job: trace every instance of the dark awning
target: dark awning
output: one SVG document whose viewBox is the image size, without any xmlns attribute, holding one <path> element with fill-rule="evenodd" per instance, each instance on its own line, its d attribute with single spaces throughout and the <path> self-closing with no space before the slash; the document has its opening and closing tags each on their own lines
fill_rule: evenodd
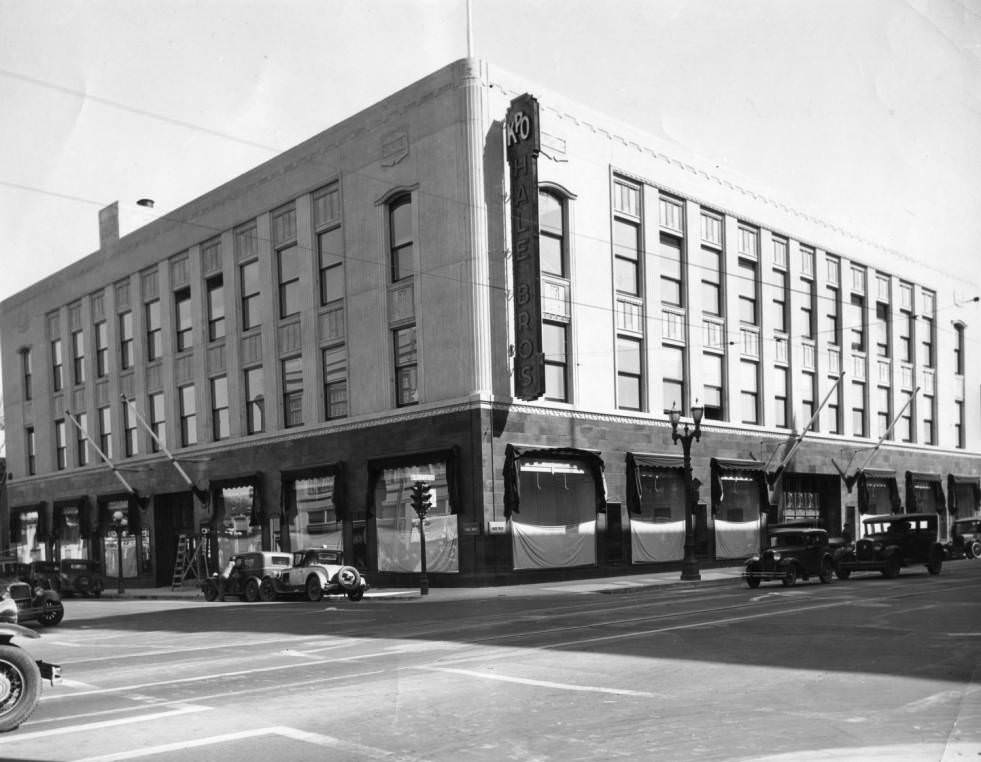
<svg viewBox="0 0 981 762">
<path fill-rule="evenodd" d="M 957 514 L 963 511 L 964 516 L 972 514 L 981 506 L 981 478 L 973 476 L 963 476 L 951 474 L 948 477 L 948 509 L 951 514 Z M 968 488 L 973 494 L 973 505 L 961 505 L 958 492 L 962 492 L 964 487 Z"/>
<path fill-rule="evenodd" d="M 504 478 L 504 509 L 505 517 L 509 517 L 513 513 L 519 512 L 520 496 L 518 472 L 518 460 L 536 458 L 547 460 L 577 460 L 584 461 L 590 469 L 593 477 L 596 495 L 596 511 L 606 511 L 606 496 L 603 461 L 597 452 L 572 448 L 546 448 L 519 446 L 508 444 L 506 448 L 506 454 L 503 474 Z"/>
<path fill-rule="evenodd" d="M 644 469 L 655 470 L 671 470 L 684 471 L 684 460 L 682 456 L 676 455 L 641 453 L 628 453 L 626 457 L 627 475 L 627 503 L 629 512 L 637 514 L 641 513 L 643 494 L 641 475 Z"/>
<path fill-rule="evenodd" d="M 857 474 L 858 496 L 858 507 L 861 514 L 869 513 L 869 507 L 873 502 L 870 495 L 870 490 L 876 486 L 885 486 L 888 491 L 890 504 L 892 513 L 897 513 L 901 511 L 901 503 L 895 471 L 879 469 L 864 469 Z"/>
</svg>

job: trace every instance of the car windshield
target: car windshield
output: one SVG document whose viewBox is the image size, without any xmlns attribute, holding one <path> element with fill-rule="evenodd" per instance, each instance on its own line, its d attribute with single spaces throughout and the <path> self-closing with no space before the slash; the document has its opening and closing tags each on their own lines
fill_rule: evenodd
<svg viewBox="0 0 981 762">
<path fill-rule="evenodd" d="M 38 571 L 49 572 L 58 570 L 58 567 L 57 563 L 51 562 L 35 562 L 35 569 Z"/>
<path fill-rule="evenodd" d="M 92 566 L 92 562 L 80 560 L 65 561 L 64 568 L 71 570 L 89 570 Z"/>
</svg>

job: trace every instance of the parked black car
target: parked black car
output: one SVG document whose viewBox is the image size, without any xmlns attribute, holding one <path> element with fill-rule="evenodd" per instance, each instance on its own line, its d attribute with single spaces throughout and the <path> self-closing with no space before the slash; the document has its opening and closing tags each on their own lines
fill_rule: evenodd
<svg viewBox="0 0 981 762">
<path fill-rule="evenodd" d="M 836 575 L 842 579 L 847 579 L 853 571 L 878 571 L 888 578 L 896 578 L 903 567 L 924 563 L 932 576 L 941 572 L 945 551 L 938 539 L 939 519 L 937 513 L 914 513 L 872 516 L 863 520 L 863 536 L 841 553 L 836 562 Z"/>
<path fill-rule="evenodd" d="M 762 581 L 780 580 L 785 586 L 792 586 L 799 580 L 807 580 L 815 576 L 823 583 L 831 582 L 834 572 L 834 566 L 827 531 L 819 528 L 808 528 L 792 525 L 775 524 L 768 529 L 768 546 L 748 559 L 742 576 L 750 588 L 757 588 Z"/>
<path fill-rule="evenodd" d="M 14 601 L 17 607 L 17 624 L 23 624 L 27 622 L 36 622 L 44 626 L 53 626 L 59 624 L 64 616 L 64 608 L 59 594 L 53 590 L 36 587 L 20 579 L 7 579 L 0 579 L 0 598 L 8 598 Z"/>
<path fill-rule="evenodd" d="M 207 601 L 223 600 L 226 595 L 234 595 L 245 601 L 274 600 L 276 595 L 269 596 L 262 593 L 262 583 L 289 569 L 292 564 L 292 556 L 288 553 L 255 551 L 233 555 L 221 573 L 216 573 L 202 582 L 202 593 Z"/>
<path fill-rule="evenodd" d="M 981 517 L 975 516 L 957 519 L 953 523 L 951 529 L 951 541 L 946 545 L 947 557 L 952 559 L 963 558 L 981 558 Z"/>
</svg>

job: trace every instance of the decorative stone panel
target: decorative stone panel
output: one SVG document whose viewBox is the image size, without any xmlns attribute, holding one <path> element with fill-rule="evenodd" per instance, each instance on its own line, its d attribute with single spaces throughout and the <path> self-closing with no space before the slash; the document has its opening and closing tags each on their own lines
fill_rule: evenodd
<svg viewBox="0 0 981 762">
<path fill-rule="evenodd" d="M 216 345 L 210 346 L 207 349 L 206 359 L 207 371 L 209 375 L 226 371 L 226 349 L 224 343 Z"/>
<path fill-rule="evenodd" d="M 171 285 L 176 288 L 186 286 L 189 281 L 189 266 L 188 255 L 184 254 L 172 259 L 170 263 L 171 271 Z"/>
<path fill-rule="evenodd" d="M 336 306 L 322 312 L 319 317 L 320 327 L 320 336 L 322 342 L 335 342 L 339 340 L 343 340 L 345 335 L 345 312 L 343 306 Z"/>
<path fill-rule="evenodd" d="M 175 379 L 178 384 L 185 383 L 194 379 L 194 356 L 191 354 L 176 357 L 174 362 L 175 374 Z"/>
<path fill-rule="evenodd" d="M 291 322 L 280 325 L 278 329 L 278 340 L 280 354 L 293 353 L 300 350 L 302 346 L 301 327 L 300 321 L 297 319 Z"/>
<path fill-rule="evenodd" d="M 159 283 L 158 274 L 156 268 L 142 273 L 141 274 L 141 292 L 144 300 L 156 299 L 159 295 Z"/>
<path fill-rule="evenodd" d="M 241 363 L 244 365 L 261 362 L 262 358 L 262 351 L 261 334 L 258 333 L 242 338 L 240 351 Z"/>
<path fill-rule="evenodd" d="M 115 297 L 117 310 L 124 311 L 130 307 L 130 284 L 128 280 L 115 283 Z"/>
<path fill-rule="evenodd" d="M 389 321 L 393 323 L 414 318 L 414 282 L 410 280 L 406 283 L 401 283 L 390 287 L 388 294 L 389 307 L 388 311 L 389 315 Z"/>
</svg>

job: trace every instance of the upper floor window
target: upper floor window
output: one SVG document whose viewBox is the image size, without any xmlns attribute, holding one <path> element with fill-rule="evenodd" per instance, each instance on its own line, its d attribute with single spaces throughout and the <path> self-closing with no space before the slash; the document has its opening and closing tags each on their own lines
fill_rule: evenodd
<svg viewBox="0 0 981 762">
<path fill-rule="evenodd" d="M 222 338 L 226 335 L 226 315 L 223 282 L 223 274 L 218 274 L 207 279 L 206 283 L 208 320 L 208 341 L 215 341 Z"/>
<path fill-rule="evenodd" d="M 569 397 L 568 384 L 568 325 L 556 322 L 543 321 L 542 328 L 542 342 L 545 364 L 545 399 L 557 401 L 568 401 Z"/>
<path fill-rule="evenodd" d="M 741 258 L 738 261 L 738 268 L 736 280 L 736 286 L 738 290 L 739 318 L 742 323 L 757 325 L 759 320 L 757 301 L 757 265 L 754 261 Z"/>
<path fill-rule="evenodd" d="M 132 312 L 127 310 L 119 315 L 120 367 L 124 370 L 133 367 L 134 361 L 133 351 L 134 339 L 134 332 Z"/>
<path fill-rule="evenodd" d="M 701 296 L 702 309 L 706 314 L 721 316 L 724 308 L 720 262 L 721 254 L 718 250 L 703 245 L 699 250 L 700 261 L 698 270 L 700 274 L 702 283 Z"/>
<path fill-rule="evenodd" d="M 66 423 L 62 418 L 54 422 L 55 442 L 55 461 L 57 470 L 64 470 L 67 466 L 67 436 Z"/>
<path fill-rule="evenodd" d="M 413 220 L 411 195 L 407 193 L 396 197 L 388 206 L 388 213 L 390 244 L 391 276 L 394 283 L 414 276 L 416 264 L 415 251 L 413 239 Z"/>
<path fill-rule="evenodd" d="M 659 197 L 659 216 L 660 226 L 665 229 L 681 235 L 684 235 L 684 207 L 681 201 L 663 196 Z"/>
<path fill-rule="evenodd" d="M 758 230 L 744 226 L 740 226 L 738 233 L 738 251 L 739 255 L 753 260 L 757 260 L 759 255 L 758 248 Z"/>
<path fill-rule="evenodd" d="M 106 321 L 102 320 L 95 324 L 96 354 L 96 362 L 97 378 L 105 377 L 108 373 L 108 360 L 109 346 L 108 327 Z"/>
<path fill-rule="evenodd" d="M 156 360 L 162 356 L 162 345 L 161 322 L 160 305 L 159 300 L 154 300 L 145 304 L 146 340 L 146 360 L 151 361 Z"/>
<path fill-rule="evenodd" d="M 703 211 L 700 216 L 701 222 L 701 235 L 703 244 L 716 248 L 722 248 L 722 218 L 718 215 Z"/>
<path fill-rule="evenodd" d="M 282 380 L 284 407 L 284 424 L 286 428 L 303 425 L 303 412 L 302 408 L 303 390 L 303 369 L 301 356 L 282 360 Z"/>
<path fill-rule="evenodd" d="M 772 240 L 772 245 L 773 265 L 777 268 L 786 269 L 788 261 L 788 240 L 775 237 Z"/>
<path fill-rule="evenodd" d="M 851 350 L 863 352 L 866 351 L 865 310 L 865 297 L 856 293 L 851 293 L 848 321 L 848 329 L 851 339 Z"/>
<path fill-rule="evenodd" d="M 613 186 L 613 204 L 614 210 L 634 217 L 640 217 L 640 191 L 638 187 L 632 184 L 619 180 L 615 180 Z"/>
<path fill-rule="evenodd" d="M 264 431 L 264 380 L 262 367 L 246 369 L 244 373 L 245 387 L 247 434 L 253 434 Z"/>
<path fill-rule="evenodd" d="M 724 366 L 725 360 L 722 355 L 706 352 L 702 356 L 702 388 L 705 418 L 711 420 L 724 420 Z"/>
<path fill-rule="evenodd" d="M 32 378 L 33 374 L 32 367 L 32 356 L 30 348 L 23 348 L 20 353 L 21 359 L 21 365 L 23 388 L 23 396 L 25 401 L 32 400 Z"/>
<path fill-rule="evenodd" d="M 964 325 L 961 323 L 955 323 L 954 326 L 954 372 L 957 374 L 964 374 Z"/>
<path fill-rule="evenodd" d="M 151 437 L 152 443 L 151 450 L 156 453 L 159 449 L 158 440 L 166 446 L 165 409 L 165 401 L 163 392 L 157 392 L 149 395 L 150 428 L 154 435 L 155 439 Z"/>
<path fill-rule="evenodd" d="M 780 332 L 787 332 L 789 325 L 787 310 L 787 299 L 789 288 L 789 274 L 783 269 L 773 269 L 772 276 L 774 285 L 772 302 L 771 329 Z"/>
<path fill-rule="evenodd" d="M 229 407 L 227 377 L 221 376 L 210 379 L 212 408 L 212 426 L 213 440 L 218 441 L 226 439 L 230 436 Z"/>
<path fill-rule="evenodd" d="M 631 410 L 642 410 L 642 391 L 643 382 L 642 363 L 642 343 L 640 339 L 624 336 L 617 336 L 617 395 L 618 407 Z"/>
<path fill-rule="evenodd" d="M 136 418 L 130 405 L 126 400 L 122 403 L 121 418 L 123 426 L 123 434 L 124 456 L 131 457 L 139 453 L 138 438 L 138 431 Z"/>
<path fill-rule="evenodd" d="M 83 331 L 73 331 L 71 335 L 73 359 L 73 380 L 76 385 L 84 384 L 86 380 L 85 367 L 85 344 Z"/>
<path fill-rule="evenodd" d="M 814 274 L 815 251 L 809 247 L 801 246 L 800 250 L 801 254 L 801 273 L 802 277 L 813 278 Z"/>
<path fill-rule="evenodd" d="M 839 288 L 828 285 L 827 288 L 827 294 L 825 298 L 824 323 L 822 330 L 828 343 L 836 345 L 840 345 L 841 320 L 840 319 L 841 310 L 839 298 Z"/>
<path fill-rule="evenodd" d="M 827 276 L 828 284 L 835 286 L 840 286 L 840 261 L 836 256 L 826 256 Z"/>
<path fill-rule="evenodd" d="M 393 331 L 393 340 L 395 360 L 396 391 L 397 395 L 396 402 L 399 407 L 418 403 L 418 360 L 416 330 L 415 325 L 402 328 Z"/>
<path fill-rule="evenodd" d="M 339 189 L 336 183 L 314 194 L 314 220 L 317 231 L 317 241 L 319 265 L 320 304 L 325 305 L 343 298 L 345 291 L 343 254 L 343 236 L 340 222 L 341 218 Z"/>
<path fill-rule="evenodd" d="M 25 450 L 27 461 L 27 474 L 32 475 L 36 474 L 36 436 L 34 426 L 25 428 Z"/>
<path fill-rule="evenodd" d="M 89 462 L 89 457 L 86 434 L 88 424 L 87 419 L 87 414 L 83 412 L 79 412 L 76 417 L 77 424 L 76 431 L 76 441 L 77 465 L 80 467 L 86 466 Z"/>
<path fill-rule="evenodd" d="M 615 287 L 617 291 L 633 295 L 640 295 L 640 228 L 636 222 L 617 218 L 613 222 L 614 274 Z"/>
<path fill-rule="evenodd" d="M 567 228 L 565 211 L 566 205 L 563 199 L 551 192 L 541 191 L 539 195 L 539 225 L 540 267 L 542 272 L 566 278 L 565 256 L 566 246 L 566 232 Z"/>
<path fill-rule="evenodd" d="M 113 456 L 112 439 L 111 409 L 107 406 L 98 409 L 100 450 L 111 460 Z"/>
<path fill-rule="evenodd" d="M 342 345 L 323 350 L 322 356 L 323 364 L 325 418 L 329 420 L 346 417 L 348 413 L 347 368 L 345 347 Z"/>
<path fill-rule="evenodd" d="M 52 371 L 53 375 L 52 379 L 54 392 L 62 391 L 64 385 L 64 376 L 63 363 L 62 344 L 60 339 L 54 339 L 51 343 Z"/>
<path fill-rule="evenodd" d="M 660 265 L 661 271 L 660 282 L 662 303 L 674 306 L 684 306 L 684 288 L 683 275 L 684 271 L 682 247 L 682 239 L 661 232 L 660 239 Z"/>
<path fill-rule="evenodd" d="M 299 246 L 292 245 L 277 251 L 279 278 L 280 317 L 285 318 L 300 313 L 300 259 Z"/>
<path fill-rule="evenodd" d="M 891 356 L 890 330 L 891 314 L 889 305 L 877 300 L 876 305 L 875 338 L 877 356 L 886 358 Z"/>
<path fill-rule="evenodd" d="M 189 350 L 193 345 L 191 305 L 191 295 L 190 288 L 183 288 L 175 292 L 176 348 L 178 352 Z"/>
<path fill-rule="evenodd" d="M 193 384 L 179 387 L 178 393 L 180 424 L 180 437 L 182 446 L 190 446 L 197 443 L 196 419 L 196 401 L 195 388 Z"/>
<path fill-rule="evenodd" d="M 240 266 L 242 305 L 242 330 L 248 330 L 261 325 L 261 306 L 260 299 L 261 295 L 259 273 L 259 262 L 256 260 Z"/>
</svg>

